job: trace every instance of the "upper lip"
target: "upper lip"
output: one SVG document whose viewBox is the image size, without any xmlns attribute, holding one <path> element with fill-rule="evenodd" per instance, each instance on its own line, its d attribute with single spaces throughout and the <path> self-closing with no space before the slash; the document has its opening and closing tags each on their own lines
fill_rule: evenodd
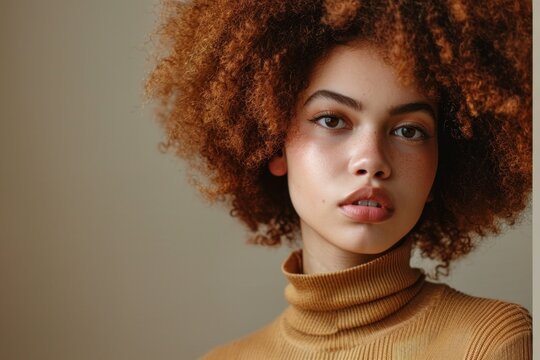
<svg viewBox="0 0 540 360">
<path fill-rule="evenodd" d="M 380 188 L 368 187 L 363 187 L 348 195 L 338 206 L 349 205 L 355 202 L 363 200 L 369 200 L 377 202 L 383 207 L 389 210 L 393 210 L 393 205 L 387 192 Z"/>
</svg>

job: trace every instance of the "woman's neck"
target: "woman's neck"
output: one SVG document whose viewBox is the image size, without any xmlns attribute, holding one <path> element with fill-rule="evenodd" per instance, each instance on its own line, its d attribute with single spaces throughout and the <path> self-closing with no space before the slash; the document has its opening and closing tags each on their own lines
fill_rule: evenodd
<svg viewBox="0 0 540 360">
<path fill-rule="evenodd" d="M 303 260 L 302 262 L 304 274 L 310 274 L 334 272 L 346 269 L 369 262 L 387 253 L 402 243 L 404 239 L 400 240 L 390 248 L 380 253 L 372 254 L 357 253 L 345 250 L 339 247 L 327 240 L 314 234 L 307 234 L 302 231 L 303 253 Z"/>
<path fill-rule="evenodd" d="M 303 270 L 304 274 L 310 274 L 331 272 L 335 272 L 366 263 L 378 257 L 383 254 L 359 254 L 353 253 L 337 248 L 329 243 L 328 246 L 311 246 L 310 242 L 305 242 L 303 248 Z"/>
</svg>

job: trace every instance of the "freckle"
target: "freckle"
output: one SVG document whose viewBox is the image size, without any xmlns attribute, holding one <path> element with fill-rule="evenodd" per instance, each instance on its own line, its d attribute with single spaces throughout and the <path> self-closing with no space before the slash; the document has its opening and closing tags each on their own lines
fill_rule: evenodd
<svg viewBox="0 0 540 360">
<path fill-rule="evenodd" d="M 324 199 L 322 199 L 322 203 L 325 203 L 327 201 Z"/>
</svg>

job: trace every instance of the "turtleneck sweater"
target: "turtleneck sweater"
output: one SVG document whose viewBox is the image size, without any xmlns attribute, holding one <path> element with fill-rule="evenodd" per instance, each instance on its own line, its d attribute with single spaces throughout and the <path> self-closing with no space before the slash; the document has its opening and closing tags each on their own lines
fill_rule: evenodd
<svg viewBox="0 0 540 360">
<path fill-rule="evenodd" d="M 203 359 L 325 359 L 395 359 L 404 360 L 443 359 L 447 360 L 460 359 L 531 359 L 531 318 L 527 310 L 518 305 L 501 301 L 470 296 L 455 290 L 446 285 L 429 282 L 421 270 L 410 267 L 411 242 L 407 241 L 385 254 L 367 263 L 336 272 L 311 274 L 302 274 L 302 250 L 294 251 L 283 264 L 282 270 L 289 282 L 284 292 L 289 305 L 279 317 L 261 330 L 228 344 L 220 346 L 206 355 Z"/>
</svg>

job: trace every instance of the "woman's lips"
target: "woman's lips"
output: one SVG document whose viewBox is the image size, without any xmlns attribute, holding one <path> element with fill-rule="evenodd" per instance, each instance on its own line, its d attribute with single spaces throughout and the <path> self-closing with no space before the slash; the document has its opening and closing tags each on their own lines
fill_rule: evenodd
<svg viewBox="0 0 540 360">
<path fill-rule="evenodd" d="M 355 221 L 364 223 L 374 223 L 381 222 L 386 220 L 392 216 L 392 212 L 388 209 L 383 207 L 375 207 L 369 206 L 348 204 L 340 206 L 341 211 L 349 218 Z"/>
<path fill-rule="evenodd" d="M 375 223 L 384 221 L 391 217 L 393 213 L 393 205 L 389 195 L 383 190 L 379 188 L 365 187 L 355 191 L 346 197 L 339 205 L 340 208 L 343 214 L 354 221 L 360 222 Z"/>
</svg>

